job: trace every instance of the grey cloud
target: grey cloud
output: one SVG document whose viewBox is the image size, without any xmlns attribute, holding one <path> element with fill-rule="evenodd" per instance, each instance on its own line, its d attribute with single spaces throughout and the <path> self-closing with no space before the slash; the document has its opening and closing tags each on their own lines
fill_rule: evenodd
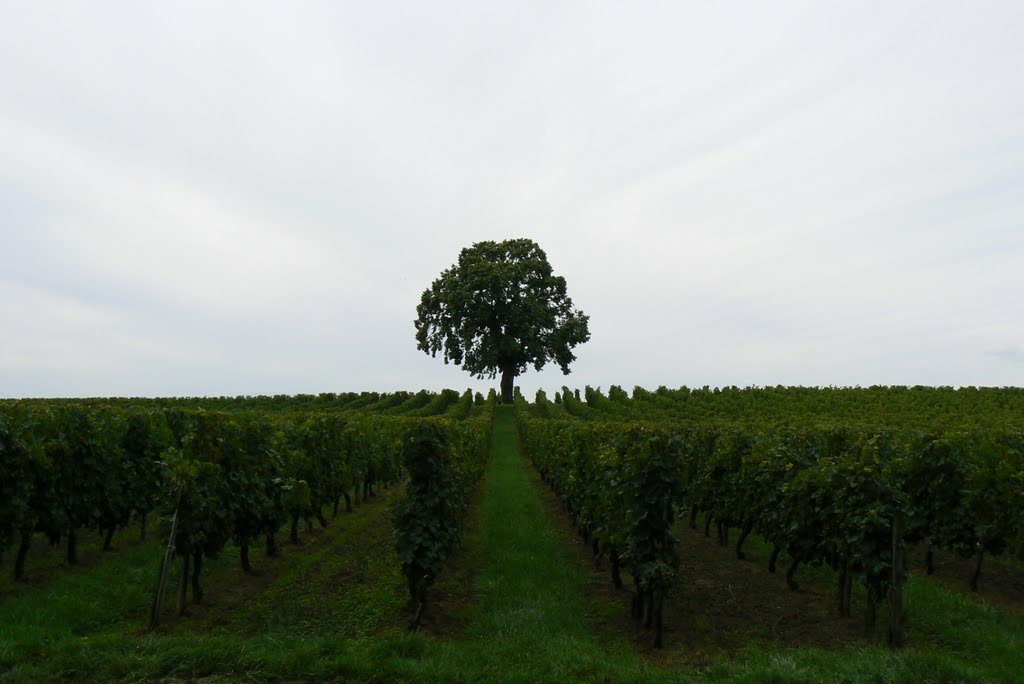
<svg viewBox="0 0 1024 684">
<path fill-rule="evenodd" d="M 843 7 L 807 1 L 777 4 L 617 3 L 244 4 L 20 3 L 0 10 L 0 320 L 20 321 L 0 339 L 0 395 L 234 393 L 490 386 L 415 350 L 412 325 L 419 293 L 473 241 L 523 236 L 539 241 L 594 328 L 569 377 L 549 369 L 522 378 L 523 392 L 570 385 L 837 384 L 1024 384 L 1019 304 L 1024 285 L 1024 186 L 1019 159 L 1024 146 L 1024 48 L 1015 29 L 1024 18 L 1019 3 L 861 3 Z"/>
<path fill-rule="evenodd" d="M 987 355 L 1012 364 L 1024 364 L 1024 352 L 1020 347 L 1013 345 L 1008 345 L 1003 348 L 987 352 Z"/>
</svg>

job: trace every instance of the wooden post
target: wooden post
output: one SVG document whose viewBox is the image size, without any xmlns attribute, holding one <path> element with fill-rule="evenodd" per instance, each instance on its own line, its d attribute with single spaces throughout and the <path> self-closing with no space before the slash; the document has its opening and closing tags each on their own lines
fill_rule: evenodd
<svg viewBox="0 0 1024 684">
<path fill-rule="evenodd" d="M 905 557 L 903 512 L 898 509 L 894 512 L 893 522 L 892 583 L 890 601 L 890 619 L 889 642 L 892 647 L 899 647 L 903 645 L 904 639 L 903 610 L 903 590 Z"/>
<path fill-rule="evenodd" d="M 174 542 L 176 531 L 179 504 L 182 491 L 179 487 L 176 503 L 176 507 L 172 518 L 169 538 L 164 557 L 161 563 L 156 592 L 151 610 L 149 629 L 153 630 L 158 626 L 160 614 L 168 576 L 173 559 L 175 547 Z"/>
</svg>

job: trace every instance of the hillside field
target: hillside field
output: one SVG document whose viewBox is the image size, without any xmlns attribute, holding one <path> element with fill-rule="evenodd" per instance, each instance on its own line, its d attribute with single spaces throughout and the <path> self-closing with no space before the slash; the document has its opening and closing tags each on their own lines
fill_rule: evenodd
<svg viewBox="0 0 1024 684">
<path fill-rule="evenodd" d="M 1017 682 L 1024 677 L 1024 390 L 1009 388 L 755 388 L 624 390 L 614 387 L 521 396 L 510 406 L 469 391 L 325 394 L 278 397 L 52 400 L 0 400 L 0 681 L 703 682 Z M 159 611 L 153 604 L 164 572 Z"/>
</svg>

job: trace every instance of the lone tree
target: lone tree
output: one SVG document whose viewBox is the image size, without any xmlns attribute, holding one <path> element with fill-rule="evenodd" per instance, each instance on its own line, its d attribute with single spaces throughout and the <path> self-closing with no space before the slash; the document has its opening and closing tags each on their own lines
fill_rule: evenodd
<svg viewBox="0 0 1024 684">
<path fill-rule="evenodd" d="M 574 358 L 572 348 L 589 340 L 588 317 L 574 308 L 567 294 L 565 278 L 554 275 L 543 250 L 530 239 L 513 239 L 500 242 L 479 242 L 461 251 L 457 264 L 445 270 L 422 295 L 415 323 L 418 348 L 433 356 L 442 351 L 444 363 L 453 362 L 479 378 L 493 378 L 500 372 L 502 403 L 513 402 L 514 379 L 531 363 L 538 372 L 549 361 L 555 361 L 566 375 Z"/>
</svg>

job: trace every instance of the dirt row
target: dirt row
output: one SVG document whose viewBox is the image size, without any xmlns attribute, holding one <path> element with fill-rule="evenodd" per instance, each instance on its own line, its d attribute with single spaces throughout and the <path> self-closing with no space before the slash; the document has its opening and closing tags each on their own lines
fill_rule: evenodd
<svg viewBox="0 0 1024 684">
<path fill-rule="evenodd" d="M 633 578 L 623 572 L 624 588 L 615 589 L 606 563 L 596 559 L 549 488 L 530 465 L 531 476 L 552 519 L 564 537 L 572 558 L 591 575 L 590 590 L 596 601 L 621 607 L 615 611 L 594 609 L 594 628 L 610 644 L 627 638 L 636 649 L 658 663 L 694 666 L 707 665 L 754 642 L 778 649 L 804 647 L 843 648 L 860 643 L 878 643 L 885 640 L 885 619 L 881 616 L 873 634 L 865 633 L 863 592 L 855 591 L 851 618 L 839 618 L 835 574 L 826 568 L 800 568 L 796 574 L 799 590 L 789 590 L 784 579 L 788 558 L 780 556 L 776 574 L 767 571 L 771 548 L 751 536 L 744 548 L 746 560 L 737 559 L 734 544 L 720 546 L 716 535 L 705 536 L 703 523 L 693 529 L 682 519 L 675 532 L 682 560 L 675 589 L 665 601 L 665 647 L 661 652 L 652 649 L 653 632 L 645 630 L 630 617 Z M 935 557 L 935 574 L 929 579 L 1018 614 L 1024 613 L 1024 566 L 1011 559 L 994 559 L 985 565 L 978 593 L 972 595 L 967 582 L 974 563 L 937 550 Z M 911 572 L 925 577 L 925 545 L 918 546 L 907 553 Z"/>
<path fill-rule="evenodd" d="M 292 634 L 312 633 L 329 630 L 336 634 L 364 635 L 381 621 L 378 604 L 371 610 L 352 608 L 351 604 L 361 603 L 357 596 L 377 592 L 380 585 L 388 584 L 385 592 L 401 587 L 400 571 L 389 572 L 388 562 L 397 565 L 394 555 L 388 505 L 400 492 L 401 487 L 391 487 L 355 507 L 351 513 L 339 512 L 324 528 L 314 522 L 312 529 L 301 529 L 298 543 L 279 541 L 280 555 L 268 556 L 256 546 L 250 550 L 252 569 L 247 573 L 242 570 L 233 545 L 227 548 L 203 579 L 205 594 L 201 603 L 189 605 L 184 616 L 178 618 L 172 606 L 165 606 L 160 632 L 167 633 L 222 631 L 246 635 L 276 631 Z M 388 607 L 394 606 L 396 600 L 386 600 Z"/>
</svg>

